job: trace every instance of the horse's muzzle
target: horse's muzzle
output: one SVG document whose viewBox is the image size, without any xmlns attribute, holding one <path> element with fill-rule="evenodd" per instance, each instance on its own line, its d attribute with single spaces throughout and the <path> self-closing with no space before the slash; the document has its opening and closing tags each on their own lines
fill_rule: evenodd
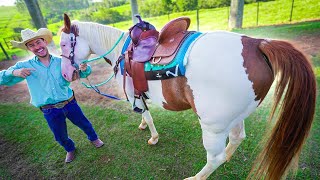
<svg viewBox="0 0 320 180">
<path fill-rule="evenodd" d="M 74 80 L 80 79 L 80 74 L 79 70 L 74 70 L 72 76 L 72 81 L 76 81 Z"/>
</svg>

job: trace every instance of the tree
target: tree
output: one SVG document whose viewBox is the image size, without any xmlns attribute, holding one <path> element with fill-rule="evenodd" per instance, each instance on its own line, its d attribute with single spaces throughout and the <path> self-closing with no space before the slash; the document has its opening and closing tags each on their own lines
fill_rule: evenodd
<svg viewBox="0 0 320 180">
<path fill-rule="evenodd" d="M 242 28 L 243 13 L 244 5 L 244 0 L 231 0 L 230 12 L 229 25 L 229 29 L 238 28 Z"/>
<path fill-rule="evenodd" d="M 230 6 L 230 0 L 199 0 L 199 7 L 202 9 L 208 9 L 212 8 L 223 7 Z"/>
<path fill-rule="evenodd" d="M 33 21 L 36 28 L 38 29 L 43 28 L 47 28 L 46 22 L 45 22 L 42 14 L 37 0 L 24 0 L 30 15 Z M 52 52 L 56 54 L 60 54 L 59 53 L 54 43 L 54 41 L 51 41 L 48 46 L 48 47 L 50 50 Z"/>
<path fill-rule="evenodd" d="M 175 1 L 177 6 L 179 10 L 179 11 L 183 12 L 184 11 L 196 10 L 198 7 L 198 0 L 177 0 Z"/>
<path fill-rule="evenodd" d="M 173 8 L 172 0 L 162 0 L 163 7 L 166 12 L 168 15 L 172 12 Z"/>
<path fill-rule="evenodd" d="M 37 29 L 42 28 L 47 28 L 46 22 L 45 22 L 41 11 L 37 0 L 24 0 L 30 15 L 33 21 L 35 26 Z"/>
<path fill-rule="evenodd" d="M 73 10 L 83 9 L 89 7 L 89 3 L 88 0 L 67 0 L 69 1 L 63 0 L 54 0 L 56 1 L 48 0 L 16 0 L 16 5 L 20 13 L 26 13 L 27 11 L 26 4 L 31 3 L 31 5 L 35 1 L 37 1 L 37 3 L 41 10 L 43 17 L 47 24 L 48 23 L 53 23 L 58 22 L 62 20 L 62 14 L 66 12 L 70 15 Z"/>
</svg>

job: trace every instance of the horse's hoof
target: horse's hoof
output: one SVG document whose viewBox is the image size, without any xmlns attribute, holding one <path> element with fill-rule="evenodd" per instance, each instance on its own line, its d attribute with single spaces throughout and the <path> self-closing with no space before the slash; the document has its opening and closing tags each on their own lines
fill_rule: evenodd
<svg viewBox="0 0 320 180">
<path fill-rule="evenodd" d="M 227 156 L 226 158 L 226 162 L 229 162 L 230 161 L 232 156 Z"/>
<path fill-rule="evenodd" d="M 185 180 L 196 180 L 196 178 L 194 177 L 189 177 L 187 178 L 183 179 Z"/>
<path fill-rule="evenodd" d="M 144 125 L 140 124 L 139 127 L 140 130 L 145 130 L 147 126 L 147 124 Z"/>
<path fill-rule="evenodd" d="M 158 137 L 154 138 L 151 137 L 148 141 L 149 146 L 150 145 L 154 145 L 158 143 Z"/>
</svg>

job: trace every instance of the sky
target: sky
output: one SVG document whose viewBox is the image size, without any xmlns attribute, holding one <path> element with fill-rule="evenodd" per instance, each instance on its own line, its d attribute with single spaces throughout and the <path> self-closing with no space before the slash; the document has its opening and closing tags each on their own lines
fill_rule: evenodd
<svg viewBox="0 0 320 180">
<path fill-rule="evenodd" d="M 15 0 L 0 0 L 0 6 L 4 5 L 5 6 L 14 6 L 14 4 Z"/>
</svg>

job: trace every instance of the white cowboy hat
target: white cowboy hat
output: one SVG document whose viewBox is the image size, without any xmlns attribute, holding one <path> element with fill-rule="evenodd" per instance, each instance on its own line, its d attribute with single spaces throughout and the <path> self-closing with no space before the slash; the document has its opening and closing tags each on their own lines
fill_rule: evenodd
<svg viewBox="0 0 320 180">
<path fill-rule="evenodd" d="M 31 41 L 40 38 L 42 38 L 45 39 L 49 44 L 52 40 L 52 32 L 50 31 L 46 28 L 41 28 L 36 32 L 35 32 L 29 29 L 22 30 L 21 33 L 22 42 L 14 41 L 10 41 L 14 47 L 16 47 L 27 50 L 26 42 L 27 43 Z"/>
</svg>

